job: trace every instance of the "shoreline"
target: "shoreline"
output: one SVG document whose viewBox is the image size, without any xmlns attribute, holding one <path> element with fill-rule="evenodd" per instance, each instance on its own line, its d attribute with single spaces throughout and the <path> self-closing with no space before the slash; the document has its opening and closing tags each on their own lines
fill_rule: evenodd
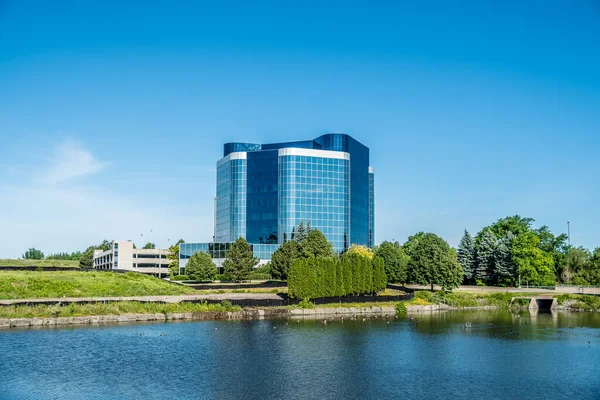
<svg viewBox="0 0 600 400">
<path fill-rule="evenodd" d="M 397 316 L 395 307 L 385 306 L 374 306 L 372 307 L 325 307 L 310 309 L 295 308 L 291 309 L 274 307 L 270 308 L 244 309 L 240 311 L 217 311 L 170 313 L 152 313 L 148 314 L 138 313 L 115 315 L 99 315 L 64 317 L 44 317 L 8 318 L 0 318 L 0 329 L 50 327 L 75 325 L 84 326 L 93 326 L 110 324 L 150 322 L 189 321 L 227 320 L 257 320 L 271 318 L 319 319 L 353 317 L 357 315 L 383 317 Z M 431 305 L 407 305 L 407 314 L 428 312 L 451 311 L 484 310 L 493 311 L 502 307 L 494 306 L 466 307 L 452 307 L 442 304 L 433 304 Z"/>
</svg>

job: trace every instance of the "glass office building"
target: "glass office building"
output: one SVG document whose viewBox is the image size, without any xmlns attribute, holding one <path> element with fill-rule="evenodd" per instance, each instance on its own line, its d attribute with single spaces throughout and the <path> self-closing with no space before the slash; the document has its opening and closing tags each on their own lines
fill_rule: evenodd
<svg viewBox="0 0 600 400">
<path fill-rule="evenodd" d="M 198 251 L 205 251 L 217 260 L 224 258 L 230 244 L 240 237 L 244 237 L 251 245 L 255 256 L 263 260 L 269 260 L 272 254 L 282 243 L 294 239 L 298 225 L 302 222 L 324 233 L 337 252 L 344 252 L 352 243 L 374 247 L 374 172 L 370 164 L 368 148 L 347 134 L 332 133 L 310 140 L 294 142 L 263 144 L 233 142 L 224 144 L 223 158 L 217 162 L 215 237 L 214 243 L 189 243 L 180 245 L 180 267 L 184 268 L 190 256 Z"/>
<path fill-rule="evenodd" d="M 232 143 L 225 144 L 223 158 L 217 162 L 216 242 L 231 243 L 240 236 L 254 244 L 280 244 L 293 238 L 300 222 L 311 223 L 311 227 L 321 230 L 339 253 L 343 251 L 351 244 L 374 245 L 374 174 L 370 164 L 368 148 L 348 135 L 344 134 L 327 134 L 312 140 L 272 144 Z"/>
</svg>

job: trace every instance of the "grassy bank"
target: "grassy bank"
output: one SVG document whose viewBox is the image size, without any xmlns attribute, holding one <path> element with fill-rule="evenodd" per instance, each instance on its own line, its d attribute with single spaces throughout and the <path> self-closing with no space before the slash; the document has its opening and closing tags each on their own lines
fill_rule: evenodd
<svg viewBox="0 0 600 400">
<path fill-rule="evenodd" d="M 47 267 L 77 268 L 79 268 L 79 261 L 63 260 L 42 260 L 20 259 L 0 259 L 0 268 L 5 267 L 38 267 L 42 268 Z"/>
<path fill-rule="evenodd" d="M 404 303 L 407 305 L 418 305 L 441 304 L 445 304 L 452 307 L 482 307 L 486 306 L 507 307 L 511 304 L 511 300 L 515 297 L 520 297 L 535 296 L 535 294 L 502 292 L 483 294 L 478 294 L 462 292 L 451 292 L 447 293 L 442 291 L 438 291 L 434 293 L 427 291 L 416 291 L 414 299 Z M 520 301 L 524 299 L 518 299 L 513 303 L 513 307 L 521 307 L 529 305 L 529 301 Z"/>
<path fill-rule="evenodd" d="M 583 295 L 567 294 L 562 294 L 557 297 L 557 301 L 559 305 L 567 307 L 573 309 L 577 310 L 590 311 L 596 311 L 600 310 L 600 296 Z"/>
<path fill-rule="evenodd" d="M 67 271 L 52 272 L 34 271 L 4 271 L 0 270 L 0 299 L 50 298 L 71 297 L 95 297 L 116 296 L 120 297 L 133 296 L 191 294 L 198 294 L 196 290 L 183 286 L 171 284 L 156 278 L 136 273 L 126 273 Z"/>
<path fill-rule="evenodd" d="M 180 303 L 174 304 L 152 303 L 126 302 L 115 302 L 111 303 L 72 304 L 64 305 L 42 305 L 30 306 L 22 305 L 16 306 L 0 307 L 0 318 L 37 318 L 60 317 L 90 316 L 109 315 L 140 314 L 153 314 L 184 313 L 240 311 L 242 309 L 238 306 L 233 306 L 228 302 L 224 302 L 220 304 L 194 303 Z"/>
</svg>

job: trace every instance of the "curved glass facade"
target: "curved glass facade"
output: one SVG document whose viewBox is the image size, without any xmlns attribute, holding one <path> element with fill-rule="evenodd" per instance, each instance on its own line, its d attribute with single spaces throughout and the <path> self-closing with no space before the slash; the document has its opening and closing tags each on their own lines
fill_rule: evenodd
<svg viewBox="0 0 600 400">
<path fill-rule="evenodd" d="M 331 158 L 324 155 L 319 155 L 320 151 L 313 151 L 311 155 L 290 155 L 279 155 L 279 216 L 280 226 L 279 230 L 283 235 L 283 241 L 294 239 L 295 230 L 301 222 L 310 223 L 312 228 L 320 230 L 333 245 L 336 252 L 341 252 L 347 249 L 350 230 L 349 221 L 349 176 L 350 160 L 343 158 Z"/>
<path fill-rule="evenodd" d="M 370 165 L 368 148 L 348 135 L 334 132 L 314 139 L 294 142 L 263 144 L 241 143 L 225 143 L 224 156 L 217 164 L 216 242 L 229 243 L 240 237 L 246 238 L 249 243 L 268 245 L 280 244 L 293 238 L 298 225 L 302 222 L 322 231 L 338 252 L 346 250 L 352 244 L 374 246 L 374 175 Z"/>
</svg>

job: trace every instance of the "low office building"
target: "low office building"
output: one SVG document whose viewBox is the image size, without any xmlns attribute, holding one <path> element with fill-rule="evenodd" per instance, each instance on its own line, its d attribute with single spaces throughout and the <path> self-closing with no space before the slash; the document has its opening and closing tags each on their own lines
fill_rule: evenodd
<svg viewBox="0 0 600 400">
<path fill-rule="evenodd" d="M 113 241 L 110 249 L 105 251 L 99 250 L 94 250 L 93 263 L 93 268 L 99 270 L 128 271 L 133 271 L 163 277 L 169 274 L 168 266 L 171 260 L 167 259 L 168 251 L 163 249 L 134 249 L 132 241 Z"/>
<path fill-rule="evenodd" d="M 179 268 L 180 274 L 184 272 L 185 268 L 190 257 L 197 252 L 204 252 L 209 254 L 212 258 L 219 271 L 222 271 L 222 264 L 225 259 L 227 252 L 232 244 L 231 242 L 223 243 L 214 243 L 183 243 L 179 244 Z M 256 267 L 263 265 L 270 261 L 272 254 L 281 245 L 277 244 L 249 244 L 254 256 L 260 260 Z"/>
</svg>

